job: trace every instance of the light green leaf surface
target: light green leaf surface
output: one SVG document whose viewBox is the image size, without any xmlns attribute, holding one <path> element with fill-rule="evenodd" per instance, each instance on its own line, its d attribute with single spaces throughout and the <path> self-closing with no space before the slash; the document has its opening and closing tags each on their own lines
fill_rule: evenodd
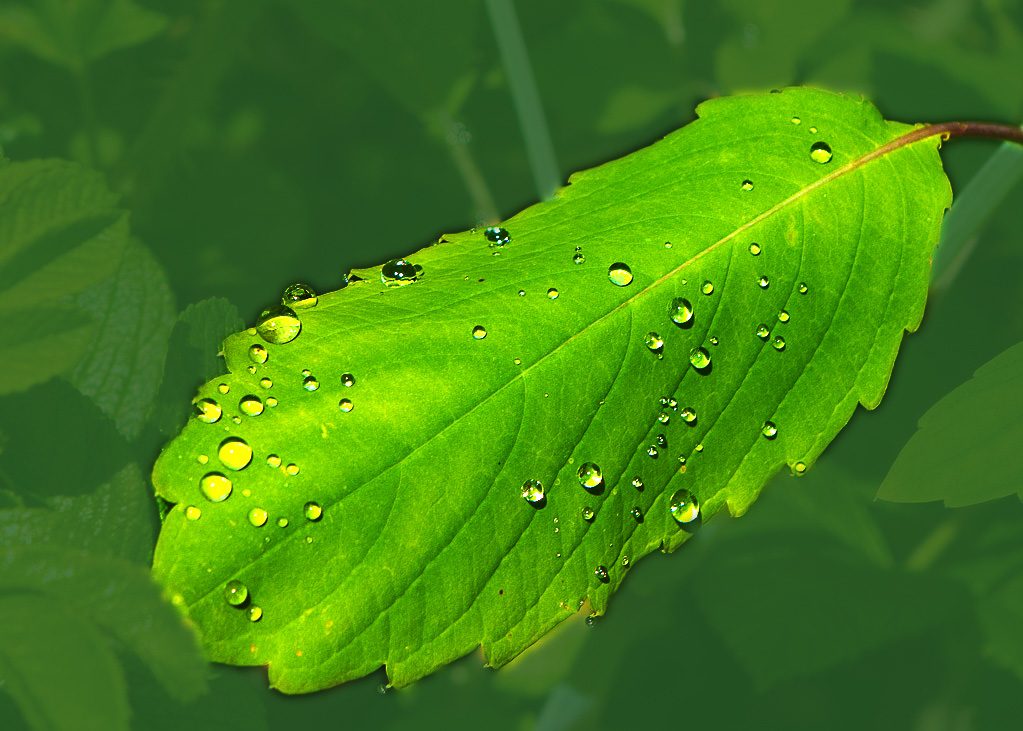
<svg viewBox="0 0 1023 731">
<path fill-rule="evenodd" d="M 1023 369 L 1023 342 L 1008 349 L 978 369 L 973 378 L 946 395 L 921 417 L 918 430 L 903 448 L 878 491 L 878 498 L 898 502 L 920 502 L 943 499 L 947 507 L 959 507 L 1017 494 L 1023 499 L 1023 452 L 1018 448 L 1023 440 L 1023 383 L 1019 380 Z"/>
<path fill-rule="evenodd" d="M 72 368 L 84 354 L 93 333 L 92 319 L 86 312 L 65 301 L 113 274 L 121 259 L 127 239 L 127 215 L 116 207 L 117 197 L 108 190 L 101 175 L 73 163 L 49 160 L 10 164 L 0 169 L 0 312 L 4 314 L 5 336 L 0 344 L 0 394 L 22 390 Z"/>
<path fill-rule="evenodd" d="M 229 373 L 202 386 L 197 397 L 215 402 L 164 449 L 153 472 L 158 494 L 175 505 L 164 519 L 153 571 L 188 612 L 214 661 L 269 666 L 270 684 L 286 692 L 311 692 L 386 667 L 392 684 L 405 685 L 481 645 L 490 665 L 503 665 L 588 601 L 599 614 L 634 562 L 653 550 L 673 551 L 724 505 L 736 516 L 746 511 L 770 476 L 787 465 L 804 472 L 861 404 L 874 407 L 883 394 L 902 334 L 922 319 L 932 251 L 950 194 L 933 137 L 883 147 L 913 128 L 885 121 L 865 102 L 806 88 L 714 100 L 697 109 L 701 119 L 648 148 L 574 177 L 553 201 L 532 207 L 503 223 L 511 241 L 492 247 L 484 230 L 452 235 L 408 258 L 423 271 L 405 287 L 384 287 L 379 268 L 356 272 L 364 279 L 295 310 L 302 330 L 290 343 L 265 342 L 254 328 L 229 337 L 223 346 Z M 692 491 L 701 506 L 701 518 L 680 524 L 668 508 L 678 490 Z M 692 305 L 693 318 L 680 327 L 669 316 L 678 297 Z M 577 476 L 586 463 L 598 464 L 602 481 L 589 490 Z M 224 598 L 229 581 L 242 582 L 248 597 L 235 607 Z M 532 504 L 523 498 L 524 484 L 540 482 L 546 499 Z M 204 479 L 232 492 L 215 503 L 201 489 Z M 710 368 L 695 369 L 690 354 L 698 347 L 710 354 Z M 810 154 L 821 141 L 831 147 L 832 158 Z"/>
</svg>

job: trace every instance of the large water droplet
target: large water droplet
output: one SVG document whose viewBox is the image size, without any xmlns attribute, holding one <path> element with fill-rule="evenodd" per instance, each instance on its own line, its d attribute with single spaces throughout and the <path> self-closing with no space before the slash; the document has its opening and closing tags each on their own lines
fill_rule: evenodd
<svg viewBox="0 0 1023 731">
<path fill-rule="evenodd" d="M 233 606 L 241 606 L 247 601 L 249 594 L 247 587 L 240 580 L 231 580 L 226 585 L 224 591 L 224 596 L 227 603 Z"/>
<path fill-rule="evenodd" d="M 692 366 L 698 370 L 704 370 L 710 366 L 711 362 L 711 357 L 708 351 L 702 347 L 698 347 L 691 350 L 689 358 Z"/>
<path fill-rule="evenodd" d="M 207 499 L 213 502 L 221 502 L 229 497 L 233 488 L 232 482 L 222 474 L 218 473 L 208 473 L 200 479 L 200 487 L 201 491 Z"/>
<path fill-rule="evenodd" d="M 302 283 L 298 283 L 288 286 L 285 290 L 282 297 L 282 304 L 296 308 L 308 308 L 313 307 L 318 303 L 318 298 L 315 291 L 309 285 Z"/>
<path fill-rule="evenodd" d="M 532 504 L 537 504 L 542 502 L 545 497 L 544 490 L 542 484 L 536 480 L 528 480 L 523 483 L 521 490 L 521 496 L 528 502 Z"/>
<path fill-rule="evenodd" d="M 590 490 L 600 487 L 603 482 L 601 470 L 597 464 L 590 462 L 586 462 L 579 467 L 577 475 L 581 485 Z"/>
<path fill-rule="evenodd" d="M 690 491 L 683 488 L 676 491 L 671 497 L 669 503 L 669 508 L 673 518 L 680 524 L 686 524 L 691 522 L 699 516 L 699 504 L 697 500 Z"/>
<path fill-rule="evenodd" d="M 265 363 L 268 359 L 268 351 L 262 345 L 254 344 L 248 350 L 249 357 L 252 362 L 259 364 Z"/>
<path fill-rule="evenodd" d="M 302 385 L 305 390 L 311 392 L 318 390 L 320 385 L 316 377 L 310 374 L 306 376 L 303 380 Z"/>
<path fill-rule="evenodd" d="M 484 229 L 484 237 L 489 243 L 492 246 L 502 247 L 510 241 L 510 235 L 508 231 L 502 227 L 492 226 Z"/>
<path fill-rule="evenodd" d="M 248 416 L 257 416 L 263 413 L 264 409 L 264 405 L 260 398 L 254 395 L 247 395 L 240 400 L 239 404 L 239 408 L 242 413 Z"/>
<path fill-rule="evenodd" d="M 821 164 L 825 164 L 831 161 L 833 154 L 829 145 L 822 141 L 820 141 L 813 144 L 810 149 L 810 156 L 813 161 Z"/>
<path fill-rule="evenodd" d="M 474 339 L 481 340 L 487 336 L 487 332 L 486 328 L 481 325 L 478 325 L 473 328 L 472 332 L 472 336 Z"/>
<path fill-rule="evenodd" d="M 301 322 L 294 311 L 289 307 L 281 305 L 263 311 L 257 322 L 256 329 L 257 333 L 266 341 L 273 344 L 282 344 L 290 342 L 296 338 L 301 330 Z"/>
<path fill-rule="evenodd" d="M 219 446 L 218 455 L 221 462 L 228 468 L 236 471 L 245 468 L 251 461 L 253 455 L 253 451 L 249 445 L 242 439 L 234 437 L 223 440 Z"/>
<path fill-rule="evenodd" d="M 401 287 L 416 281 L 420 271 L 413 264 L 403 259 L 396 259 L 388 262 L 381 267 L 381 280 L 384 285 L 390 287 Z"/>
<path fill-rule="evenodd" d="M 267 521 L 268 515 L 266 510 L 262 508 L 257 507 L 250 510 L 248 515 L 248 519 L 251 524 L 256 527 L 262 527 Z"/>
<path fill-rule="evenodd" d="M 676 297 L 671 300 L 669 308 L 669 316 L 674 323 L 680 326 L 689 325 L 692 321 L 694 313 L 692 305 L 687 299 L 680 297 Z"/>
<path fill-rule="evenodd" d="M 630 284 L 633 280 L 633 275 L 629 266 L 624 263 L 619 262 L 613 264 L 609 267 L 608 274 L 610 281 L 615 285 L 624 287 Z"/>
<path fill-rule="evenodd" d="M 607 569 L 605 566 L 601 565 L 595 569 L 594 573 L 599 580 L 603 583 L 607 583 L 611 580 Z"/>
<path fill-rule="evenodd" d="M 213 399 L 203 398 L 195 402 L 195 414 L 198 419 L 205 423 L 215 423 L 222 417 L 222 408 Z"/>
<path fill-rule="evenodd" d="M 304 504 L 303 513 L 307 520 L 315 522 L 321 519 L 324 510 L 316 503 L 311 501 Z"/>
</svg>

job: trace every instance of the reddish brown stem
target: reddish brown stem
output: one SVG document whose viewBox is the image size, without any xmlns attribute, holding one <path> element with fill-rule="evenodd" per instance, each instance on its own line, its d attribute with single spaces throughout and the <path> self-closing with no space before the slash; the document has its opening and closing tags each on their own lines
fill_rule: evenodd
<svg viewBox="0 0 1023 731">
<path fill-rule="evenodd" d="M 984 122 L 951 122 L 942 124 L 932 125 L 924 128 L 928 136 L 935 134 L 947 135 L 946 139 L 950 137 L 983 137 L 1003 140 L 1023 144 L 1023 128 Z"/>
</svg>

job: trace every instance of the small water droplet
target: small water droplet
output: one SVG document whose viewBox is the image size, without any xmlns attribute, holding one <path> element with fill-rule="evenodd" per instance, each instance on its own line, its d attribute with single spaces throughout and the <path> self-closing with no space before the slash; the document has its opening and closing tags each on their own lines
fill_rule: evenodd
<svg viewBox="0 0 1023 731">
<path fill-rule="evenodd" d="M 588 507 L 583 507 L 581 511 L 582 518 L 587 521 L 591 521 L 594 519 L 595 515 L 594 511 Z"/>
<path fill-rule="evenodd" d="M 630 559 L 628 555 L 623 555 L 621 561 L 621 565 L 626 568 L 630 563 Z M 638 518 L 638 522 L 642 522 L 642 517 Z M 639 508 L 634 509 L 639 511 Z"/>
<path fill-rule="evenodd" d="M 818 130 L 817 129 L 815 126 L 811 126 L 810 128 L 809 126 L 809 132 L 812 134 L 816 134 Z"/>
<path fill-rule="evenodd" d="M 712 294 L 714 290 L 714 284 L 708 280 L 703 282 L 701 286 L 701 292 L 706 295 Z"/>
<path fill-rule="evenodd" d="M 242 605 L 247 601 L 249 594 L 247 587 L 240 580 L 232 580 L 226 583 L 224 591 L 224 597 L 228 604 L 237 607 Z"/>
<path fill-rule="evenodd" d="M 751 191 L 755 188 L 753 182 L 747 179 L 741 183 L 741 189 L 745 191 Z"/>
<path fill-rule="evenodd" d="M 756 330 L 756 334 L 760 339 L 765 340 L 770 336 L 770 331 L 766 324 L 761 323 Z"/>
<path fill-rule="evenodd" d="M 301 322 L 295 312 L 289 307 L 281 305 L 263 311 L 257 322 L 256 329 L 258 334 L 267 342 L 274 344 L 282 344 L 290 342 L 296 338 L 301 330 Z"/>
<path fill-rule="evenodd" d="M 353 402 L 348 399 L 341 399 L 339 402 L 339 407 L 342 412 L 350 412 L 354 407 Z"/>
<path fill-rule="evenodd" d="M 250 621 L 255 622 L 259 621 L 262 617 L 263 613 L 262 609 L 258 606 L 254 606 L 250 607 L 248 611 L 248 617 Z"/>
<path fill-rule="evenodd" d="M 666 413 L 662 412 L 657 416 L 657 421 L 660 423 L 666 424 L 670 422 L 670 416 Z"/>
<path fill-rule="evenodd" d="M 270 454 L 267 458 L 267 465 L 275 469 L 280 467 L 282 463 L 282 458 L 275 454 Z"/>
<path fill-rule="evenodd" d="M 276 524 L 279 528 L 283 528 L 287 527 L 289 523 L 288 519 L 284 517 L 277 518 Z"/>
<path fill-rule="evenodd" d="M 289 463 L 285 468 L 285 472 L 289 475 L 293 476 L 299 474 L 301 468 L 297 464 Z"/>
<path fill-rule="evenodd" d="M 769 279 L 765 276 L 761 275 L 757 280 L 758 285 L 763 289 L 767 289 L 769 286 Z"/>
<path fill-rule="evenodd" d="M 355 381 L 354 376 L 350 373 L 343 373 L 340 378 L 341 385 L 344 387 L 350 387 L 354 385 Z"/>
<path fill-rule="evenodd" d="M 586 462 L 581 465 L 577 471 L 577 474 L 580 484 L 584 487 L 591 490 L 600 487 L 603 482 L 601 470 L 597 464 L 590 462 Z"/>
<path fill-rule="evenodd" d="M 801 294 L 806 294 L 808 290 L 808 286 L 804 283 L 800 283 L 798 286 L 797 291 Z"/>
<path fill-rule="evenodd" d="M 720 343 L 717 337 L 710 337 L 708 342 L 712 345 L 716 346 Z"/>
<path fill-rule="evenodd" d="M 829 145 L 822 141 L 820 141 L 813 144 L 810 149 L 810 156 L 813 161 L 821 164 L 825 164 L 831 161 L 833 154 Z"/>
<path fill-rule="evenodd" d="M 303 388 L 309 392 L 317 391 L 320 385 L 318 381 L 315 376 L 310 375 L 306 375 L 302 383 Z"/>
<path fill-rule="evenodd" d="M 535 505 L 542 502 L 545 498 L 543 486 L 538 480 L 526 480 L 523 484 L 521 490 L 521 496 L 528 502 Z"/>
<path fill-rule="evenodd" d="M 222 474 L 218 473 L 208 473 L 201 478 L 200 483 L 200 487 L 201 491 L 207 499 L 213 502 L 221 502 L 229 497 L 233 488 L 232 482 Z"/>
<path fill-rule="evenodd" d="M 791 121 L 793 125 L 798 125 L 802 122 L 801 121 L 799 117 L 792 117 Z"/>
<path fill-rule="evenodd" d="M 221 442 L 218 451 L 218 456 L 221 462 L 229 469 L 236 471 L 243 469 L 250 463 L 253 455 L 253 451 L 249 445 L 242 439 L 235 437 L 230 437 Z"/>
<path fill-rule="evenodd" d="M 487 332 L 486 328 L 480 325 L 478 325 L 473 328 L 472 332 L 472 336 L 474 339 L 481 340 L 487 336 Z"/>
<path fill-rule="evenodd" d="M 601 565 L 595 569 L 594 573 L 599 580 L 603 583 L 607 583 L 611 580 L 607 569 L 605 566 Z"/>
<path fill-rule="evenodd" d="M 198 455 L 197 460 L 199 464 L 207 464 L 209 460 L 208 456 L 203 454 L 203 455 Z"/>
<path fill-rule="evenodd" d="M 585 256 L 581 252 L 577 251 L 573 256 L 572 260 L 574 264 L 581 264 L 585 262 Z"/>
<path fill-rule="evenodd" d="M 781 336 L 775 336 L 772 342 L 772 345 L 776 350 L 781 351 L 785 349 L 786 345 L 784 338 Z"/>
<path fill-rule="evenodd" d="M 670 408 L 674 411 L 677 411 L 677 401 L 673 398 L 665 396 L 666 397 L 661 397 L 659 402 L 662 409 L 665 408 Z"/>
<path fill-rule="evenodd" d="M 664 247 L 667 249 L 671 249 L 673 245 L 672 246 L 672 242 L 668 241 L 665 241 L 664 243 Z"/>
<path fill-rule="evenodd" d="M 699 443 L 695 445 L 694 449 L 698 452 L 702 452 L 704 448 L 703 443 Z"/>
<path fill-rule="evenodd" d="M 271 388 L 273 386 L 273 382 L 269 377 L 265 377 L 260 379 L 259 384 L 262 388 L 267 389 Z"/>
<path fill-rule="evenodd" d="M 681 416 L 686 423 L 691 424 L 696 421 L 697 417 L 695 410 L 690 407 L 685 407 L 681 412 Z"/>
<path fill-rule="evenodd" d="M 254 344 L 249 349 L 248 353 L 251 361 L 258 364 L 266 363 L 268 359 L 268 351 L 262 345 Z"/>
<path fill-rule="evenodd" d="M 655 444 L 660 448 L 667 448 L 667 440 L 665 434 L 658 434 L 655 438 Z"/>
<path fill-rule="evenodd" d="M 490 246 L 502 247 L 510 241 L 510 235 L 508 231 L 502 227 L 492 226 L 484 229 L 484 238 L 488 241 Z"/>
<path fill-rule="evenodd" d="M 193 521 L 198 520 L 201 516 L 201 509 L 195 506 L 189 506 L 186 508 L 185 515 L 186 519 Z"/>
<path fill-rule="evenodd" d="M 257 416 L 263 413 L 264 409 L 264 405 L 261 399 L 254 395 L 247 395 L 239 401 L 239 410 L 244 414 L 248 416 Z"/>
<path fill-rule="evenodd" d="M 699 503 L 690 491 L 683 488 L 676 491 L 671 497 L 669 503 L 669 508 L 673 518 L 680 524 L 686 524 L 691 522 L 697 518 L 699 514 Z"/>
<path fill-rule="evenodd" d="M 225 383 L 220 383 L 217 388 L 220 393 L 226 395 L 230 390 L 230 386 Z"/>
<path fill-rule="evenodd" d="M 691 350 L 689 358 L 692 366 L 698 370 L 704 370 L 710 366 L 711 362 L 711 357 L 708 351 L 702 347 L 698 347 Z"/>
<path fill-rule="evenodd" d="M 547 295 L 549 299 L 553 300 L 558 298 L 559 294 L 558 290 L 554 288 L 547 289 Z"/>
<path fill-rule="evenodd" d="M 255 365 L 249 365 L 247 369 L 249 373 L 254 374 L 258 371 Z"/>
<path fill-rule="evenodd" d="M 676 325 L 683 326 L 692 322 L 694 313 L 692 305 L 687 299 L 680 297 L 676 297 L 671 300 L 669 307 L 669 315 L 671 319 Z"/>
<path fill-rule="evenodd" d="M 656 353 L 662 350 L 664 346 L 664 340 L 655 332 L 650 331 L 644 336 L 644 343 L 649 350 Z"/>
<path fill-rule="evenodd" d="M 266 405 L 270 407 L 274 407 L 278 404 L 278 400 L 274 397 L 270 397 L 266 399 Z"/>
<path fill-rule="evenodd" d="M 268 515 L 266 510 L 262 508 L 257 507 L 250 510 L 248 515 L 248 519 L 251 524 L 256 527 L 262 527 L 267 521 Z"/>
<path fill-rule="evenodd" d="M 790 317 L 789 313 L 785 309 L 778 312 L 777 318 L 780 322 L 785 323 L 789 321 Z"/>
<path fill-rule="evenodd" d="M 643 490 L 644 486 L 642 479 L 638 475 L 632 479 L 632 485 L 638 490 Z"/>
<path fill-rule="evenodd" d="M 384 264 L 381 268 L 381 280 L 384 285 L 388 287 L 401 287 L 417 281 L 419 272 L 413 264 L 403 259 L 395 259 Z"/>
<path fill-rule="evenodd" d="M 659 452 L 656 446 L 650 445 L 647 449 L 648 456 L 654 459 L 658 458 Z"/>
<path fill-rule="evenodd" d="M 795 472 L 800 475 L 805 473 L 807 468 L 804 462 L 797 462 L 794 466 Z"/>
<path fill-rule="evenodd" d="M 307 520 L 314 522 L 320 520 L 324 510 L 316 503 L 311 501 L 304 504 L 303 513 Z"/>
<path fill-rule="evenodd" d="M 774 423 L 770 421 L 766 421 L 763 426 L 761 430 L 762 435 L 768 439 L 774 439 L 778 432 L 778 428 Z"/>
<path fill-rule="evenodd" d="M 639 523 L 643 523 L 643 510 L 638 506 L 634 506 L 630 512 L 633 518 Z"/>
<path fill-rule="evenodd" d="M 318 298 L 313 288 L 306 284 L 302 283 L 296 283 L 287 287 L 284 291 L 282 298 L 282 304 L 296 308 L 309 308 L 313 307 L 317 304 Z"/>
<path fill-rule="evenodd" d="M 755 256 L 759 255 L 761 251 L 761 246 L 757 243 L 751 243 L 749 246 L 749 251 L 751 255 Z"/>
<path fill-rule="evenodd" d="M 629 266 L 624 263 L 619 262 L 613 264 L 609 267 L 608 274 L 610 281 L 615 285 L 624 287 L 630 284 L 633 280 L 633 275 Z"/>
</svg>

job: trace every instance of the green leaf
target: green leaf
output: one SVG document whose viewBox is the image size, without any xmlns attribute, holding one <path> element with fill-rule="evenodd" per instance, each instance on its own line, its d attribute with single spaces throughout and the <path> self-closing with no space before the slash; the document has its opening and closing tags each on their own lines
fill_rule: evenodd
<svg viewBox="0 0 1023 731">
<path fill-rule="evenodd" d="M 849 419 L 858 402 L 873 408 L 882 396 L 903 331 L 919 325 L 926 295 L 930 259 L 950 193 L 937 153 L 937 139 L 904 125 L 886 122 L 865 102 L 809 89 L 713 100 L 697 109 L 701 119 L 649 148 L 575 176 L 554 200 L 530 208 L 502 224 L 507 232 L 474 231 L 452 235 L 410 257 L 412 263 L 383 270 L 418 276 L 405 286 L 384 286 L 379 268 L 355 272 L 363 279 L 338 292 L 294 304 L 301 331 L 286 343 L 288 318 L 276 318 L 228 338 L 223 347 L 229 373 L 199 388 L 205 407 L 162 452 L 152 475 L 158 494 L 176 506 L 164 518 L 153 570 L 190 614 L 212 660 L 269 667 L 270 684 L 286 692 L 311 691 L 363 676 L 385 663 L 392 684 L 405 685 L 481 645 L 490 665 L 502 666 L 589 600 L 598 615 L 635 561 L 654 550 L 675 551 L 702 521 L 678 522 L 668 506 L 691 490 L 704 521 L 726 505 L 733 515 L 744 514 L 770 476 L 787 464 L 803 473 Z M 680 298 L 692 305 L 693 318 L 679 327 L 671 317 Z M 232 580 L 248 589 L 244 601 L 234 606 L 224 596 Z M 710 367 L 694 367 L 696 348 L 705 348 Z M 812 154 L 821 142 L 833 155 Z"/>
<path fill-rule="evenodd" d="M 898 502 L 921 502 L 943 499 L 947 507 L 960 507 L 1016 494 L 1023 498 L 1020 476 L 1023 471 L 1023 458 L 1018 448 L 1023 436 L 1023 425 L 1019 416 L 1023 408 L 1023 387 L 1019 377 L 1023 369 L 1023 342 L 1011 347 L 978 369 L 972 378 L 942 398 L 921 417 L 918 430 L 903 448 L 878 490 L 878 498 Z"/>
<path fill-rule="evenodd" d="M 107 188 L 101 176 L 78 165 L 55 160 L 11 164 L 0 169 L 0 309 L 5 319 L 5 336 L 0 344 L 0 394 L 23 390 L 72 368 L 84 354 L 92 337 L 92 317 L 65 301 L 112 275 L 121 260 L 127 238 L 127 214 L 116 208 L 117 198 Z"/>
<path fill-rule="evenodd" d="M 6 37 L 40 58 L 70 69 L 77 69 L 116 50 L 142 43 L 160 33 L 167 24 L 167 18 L 161 14 L 143 7 L 130 0 L 35 0 L 29 4 L 11 5 L 0 9 L 0 38 Z"/>
</svg>

